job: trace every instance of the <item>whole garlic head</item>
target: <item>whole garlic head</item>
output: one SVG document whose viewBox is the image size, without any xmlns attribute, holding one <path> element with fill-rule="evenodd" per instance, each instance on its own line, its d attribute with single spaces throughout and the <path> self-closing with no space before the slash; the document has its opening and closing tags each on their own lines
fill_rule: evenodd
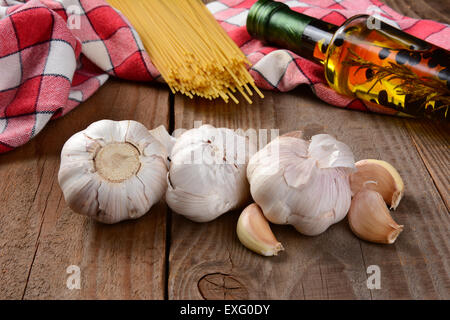
<svg viewBox="0 0 450 320">
<path fill-rule="evenodd" d="M 300 233 L 307 235 L 317 235 L 325 231 L 329 226 L 338 222 L 345 217 L 350 207 L 352 194 L 349 183 L 349 175 L 354 170 L 355 164 L 353 154 L 348 146 L 329 135 L 323 134 L 313 136 L 310 142 L 300 139 L 298 133 L 292 133 L 277 138 L 263 148 L 250 159 L 247 171 L 247 175 L 251 186 L 251 193 L 255 201 L 261 208 L 267 219 L 273 223 L 293 225 Z"/>
<path fill-rule="evenodd" d="M 182 134 L 177 140 L 171 152 L 171 163 L 168 176 L 168 188 L 166 194 L 166 202 L 173 211 L 186 217 L 196 222 L 208 222 L 229 211 L 240 207 L 248 203 L 250 197 L 249 186 L 246 177 L 246 168 L 250 154 L 249 140 L 244 136 L 237 134 L 232 129 L 218 128 L 208 125 L 203 126 L 189 130 Z"/>
<path fill-rule="evenodd" d="M 129 219 L 136 219 L 148 212 L 151 207 L 161 199 L 167 186 L 166 178 L 167 172 L 167 153 L 165 149 L 149 132 L 145 126 L 135 121 L 120 121 L 102 120 L 92 124 L 86 129 L 72 136 L 64 145 L 61 155 L 61 162 L 58 179 L 66 201 L 70 208 L 80 214 L 89 216 L 101 222 L 110 224 Z"/>
</svg>

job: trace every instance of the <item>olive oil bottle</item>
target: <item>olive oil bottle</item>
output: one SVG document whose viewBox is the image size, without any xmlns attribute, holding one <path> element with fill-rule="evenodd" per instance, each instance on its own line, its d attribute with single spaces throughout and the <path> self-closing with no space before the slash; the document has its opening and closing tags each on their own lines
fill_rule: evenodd
<svg viewBox="0 0 450 320">
<path fill-rule="evenodd" d="M 448 110 L 450 106 L 450 52 L 415 37 L 368 15 L 359 15 L 352 17 L 339 26 L 328 23 L 294 11 L 283 3 L 270 0 L 260 0 L 252 6 L 247 19 L 247 30 L 254 37 L 293 51 L 306 58 L 323 66 L 326 79 L 331 88 L 342 94 L 364 100 L 366 104 L 377 104 L 389 109 L 393 109 L 400 113 L 416 116 L 425 116 L 448 121 Z"/>
</svg>

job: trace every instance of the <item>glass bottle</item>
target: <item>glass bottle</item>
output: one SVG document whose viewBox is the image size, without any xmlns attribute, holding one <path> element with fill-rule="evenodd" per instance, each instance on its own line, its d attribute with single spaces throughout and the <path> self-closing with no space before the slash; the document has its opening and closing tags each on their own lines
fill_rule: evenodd
<svg viewBox="0 0 450 320">
<path fill-rule="evenodd" d="M 395 111 L 415 116 L 424 116 L 448 120 L 447 114 L 450 106 L 450 52 L 419 39 L 368 15 L 358 15 L 346 20 L 340 27 L 291 10 L 286 4 L 270 0 L 260 0 L 251 7 L 247 20 L 247 30 L 252 36 L 291 50 L 308 59 L 324 66 L 325 77 L 330 87 L 342 94 L 364 100 L 366 104 L 376 104 Z"/>
</svg>

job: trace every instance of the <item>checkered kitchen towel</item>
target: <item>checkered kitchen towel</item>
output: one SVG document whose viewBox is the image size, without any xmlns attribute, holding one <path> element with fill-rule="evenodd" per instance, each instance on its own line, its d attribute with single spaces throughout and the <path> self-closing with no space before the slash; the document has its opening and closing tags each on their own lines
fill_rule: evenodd
<svg viewBox="0 0 450 320">
<path fill-rule="evenodd" d="M 30 0 L 26 1 L 0 0 L 0 153 L 9 151 L 27 142 L 41 131 L 49 121 L 65 114 L 90 97 L 110 76 L 139 81 L 151 81 L 160 76 L 145 52 L 138 36 L 126 20 L 103 0 Z M 254 64 L 250 71 L 260 88 L 287 91 L 301 84 L 308 84 L 321 99 L 334 105 L 354 109 L 367 110 L 366 106 L 359 101 L 340 96 L 327 87 L 320 67 L 288 51 L 266 46 L 260 41 L 251 39 L 245 28 L 246 17 L 249 9 L 256 0 L 222 0 L 208 4 L 208 8 L 215 14 L 216 18 Z M 449 48 L 450 27 L 430 20 L 417 20 L 402 16 L 377 0 L 305 0 L 301 1 L 285 1 L 292 9 L 340 25 L 346 18 L 359 13 L 370 13 L 415 35 L 445 48 Z"/>
</svg>

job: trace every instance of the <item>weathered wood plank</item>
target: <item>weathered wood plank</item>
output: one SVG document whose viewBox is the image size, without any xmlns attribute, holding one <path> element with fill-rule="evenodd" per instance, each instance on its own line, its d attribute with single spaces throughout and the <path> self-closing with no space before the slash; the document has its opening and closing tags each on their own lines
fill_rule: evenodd
<svg viewBox="0 0 450 320">
<path fill-rule="evenodd" d="M 443 0 L 413 0 L 415 1 L 407 0 L 381 0 L 393 9 L 407 16 L 414 18 L 421 18 L 434 20 L 439 21 L 445 23 L 450 23 L 450 2 Z"/>
<path fill-rule="evenodd" d="M 59 167 L 59 155 L 64 142 L 73 134 L 83 129 L 93 122 L 102 119 L 124 120 L 131 119 L 139 121 L 150 128 L 161 124 L 168 125 L 169 113 L 169 97 L 166 89 L 127 82 L 111 80 L 89 100 L 65 117 L 52 122 L 37 138 L 27 145 L 0 158 L 0 173 L 2 188 L 0 212 L 0 264 L 2 268 L 0 275 L 0 298 L 31 299 L 53 298 L 60 299 L 74 298 L 81 299 L 132 298 L 164 299 L 166 206 L 162 204 L 157 205 L 151 212 L 141 219 L 112 226 L 102 225 L 72 212 L 65 203 L 57 181 L 57 174 Z M 71 265 L 78 265 L 81 270 L 81 290 L 69 290 L 66 286 L 67 277 L 66 268 Z"/>
<path fill-rule="evenodd" d="M 43 169 L 45 161 L 39 157 L 31 158 L 30 156 L 38 147 L 36 143 L 30 143 L 28 153 L 22 148 L 11 153 L 0 157 L 0 270 L 0 298 L 5 299 L 18 299 L 22 297 L 27 280 L 28 272 L 32 263 L 40 222 L 40 213 L 33 209 L 33 202 L 35 207 L 43 205 L 48 187 L 40 187 L 42 180 L 47 180 Z M 44 189 L 43 193 L 37 192 Z"/>
<path fill-rule="evenodd" d="M 370 158 L 380 158 L 388 161 L 398 168 L 405 181 L 407 190 L 405 198 L 394 214 L 399 223 L 405 224 L 405 231 L 393 246 L 376 245 L 358 240 L 351 232 L 345 220 L 318 237 L 304 237 L 290 227 L 278 226 L 274 227 L 275 232 L 287 251 L 274 258 L 259 257 L 241 246 L 235 234 L 235 229 L 238 213 L 228 213 L 212 223 L 198 224 L 190 222 L 178 215 L 173 215 L 168 292 L 170 299 L 234 298 L 241 297 L 256 299 L 357 299 L 449 298 L 450 294 L 450 257 L 449 253 L 450 217 L 404 125 L 404 120 L 392 117 L 349 111 L 327 106 L 313 97 L 307 89 L 301 88 L 291 93 L 280 94 L 265 92 L 267 98 L 252 105 L 226 105 L 218 101 L 210 103 L 199 100 L 191 100 L 176 96 L 175 102 L 175 128 L 191 128 L 194 121 L 235 128 L 279 128 L 282 133 L 298 129 L 304 130 L 307 136 L 322 132 L 330 133 L 351 146 L 357 159 Z M 366 285 L 366 270 L 369 265 L 379 265 L 382 273 L 382 290 L 369 290 Z M 205 284 L 206 279 L 214 279 Z"/>
<path fill-rule="evenodd" d="M 450 176 L 449 172 L 450 158 L 450 133 L 449 126 L 442 123 L 437 123 L 425 120 L 418 120 L 414 121 L 405 121 L 406 127 L 415 145 L 441 196 L 446 205 L 447 208 L 450 212 Z"/>
</svg>

